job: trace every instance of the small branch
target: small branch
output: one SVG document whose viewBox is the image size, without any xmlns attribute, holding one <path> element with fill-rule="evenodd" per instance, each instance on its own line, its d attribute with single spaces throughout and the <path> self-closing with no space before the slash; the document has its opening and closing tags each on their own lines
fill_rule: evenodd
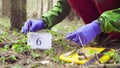
<svg viewBox="0 0 120 68">
<path fill-rule="evenodd" d="M 96 52 L 95 55 L 96 59 L 100 65 L 100 63 L 101 63 L 97 54 Z"/>
<path fill-rule="evenodd" d="M 88 60 L 88 59 L 84 52 L 83 52 L 79 50 L 78 52 L 78 56 L 84 56 L 84 58 Z M 80 59 L 80 58 L 79 57 L 79 59 Z"/>
<path fill-rule="evenodd" d="M 87 67 L 90 68 L 97 68 L 95 67 L 100 68 L 120 68 L 120 64 L 98 64 L 96 65 L 91 65 Z"/>
</svg>

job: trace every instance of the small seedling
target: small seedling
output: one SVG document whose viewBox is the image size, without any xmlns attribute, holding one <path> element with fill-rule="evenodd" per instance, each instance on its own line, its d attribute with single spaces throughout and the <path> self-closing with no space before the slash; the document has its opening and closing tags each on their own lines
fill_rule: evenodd
<svg viewBox="0 0 120 68">
<path fill-rule="evenodd" d="M 55 41 L 59 44 L 60 44 L 61 48 L 65 50 L 67 50 L 71 47 L 62 39 L 59 39 Z"/>
<path fill-rule="evenodd" d="M 7 50 L 10 48 L 10 45 L 8 44 L 4 46 L 4 49 Z"/>
<path fill-rule="evenodd" d="M 19 34 L 18 33 L 16 29 L 14 30 L 13 31 L 13 35 Z"/>
<path fill-rule="evenodd" d="M 6 58 L 3 56 L 1 56 L 0 59 L 1 62 L 4 63 L 5 63 Z"/>
<path fill-rule="evenodd" d="M 59 57 L 58 56 L 54 56 L 52 60 L 55 62 L 59 62 Z"/>
<path fill-rule="evenodd" d="M 67 63 L 69 63 L 64 61 L 59 60 L 59 63 L 63 65 Z"/>
<path fill-rule="evenodd" d="M 54 48 L 51 48 L 47 50 L 46 49 L 45 54 L 48 55 L 52 56 L 56 53 L 55 52 Z"/>
<path fill-rule="evenodd" d="M 113 57 L 114 61 L 115 62 L 119 62 L 120 60 L 120 56 L 117 49 L 116 51 L 115 49 L 115 52 L 110 51 L 103 54 L 106 54 L 104 55 L 110 56 L 114 53 Z"/>
<path fill-rule="evenodd" d="M 11 55 L 9 58 L 9 59 L 11 62 L 15 62 L 17 59 L 15 55 Z"/>
<path fill-rule="evenodd" d="M 13 44 L 15 45 L 12 45 L 12 50 L 19 53 L 25 52 L 29 50 L 30 50 L 30 46 L 24 45 L 20 44 L 22 45 L 17 44 Z"/>
<path fill-rule="evenodd" d="M 54 36 L 56 36 L 60 34 L 52 30 L 49 30 L 50 33 Z"/>
<path fill-rule="evenodd" d="M 16 65 L 11 68 L 23 68 L 19 65 Z"/>
<path fill-rule="evenodd" d="M 116 52 L 114 56 L 115 62 L 120 62 L 120 55 L 117 53 Z"/>
<path fill-rule="evenodd" d="M 37 59 L 41 57 L 39 53 L 32 51 L 31 54 L 34 59 Z"/>
</svg>

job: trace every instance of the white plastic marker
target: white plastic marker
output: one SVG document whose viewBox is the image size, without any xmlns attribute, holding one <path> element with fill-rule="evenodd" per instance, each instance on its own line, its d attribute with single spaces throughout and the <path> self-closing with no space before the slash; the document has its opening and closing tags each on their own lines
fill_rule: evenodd
<svg viewBox="0 0 120 68">
<path fill-rule="evenodd" d="M 52 35 L 51 34 L 46 32 L 40 33 L 33 32 L 29 32 L 27 36 L 28 37 L 27 40 L 27 45 L 31 46 L 32 49 L 38 49 L 36 48 L 41 49 L 50 49 L 52 46 Z"/>
</svg>

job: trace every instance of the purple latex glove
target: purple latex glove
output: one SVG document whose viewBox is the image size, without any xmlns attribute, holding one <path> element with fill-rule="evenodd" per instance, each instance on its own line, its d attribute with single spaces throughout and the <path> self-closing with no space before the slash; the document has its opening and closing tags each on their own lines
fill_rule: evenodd
<svg viewBox="0 0 120 68">
<path fill-rule="evenodd" d="M 44 27 L 44 21 L 42 19 L 38 20 L 28 19 L 25 23 L 25 24 L 22 28 L 22 33 L 25 34 L 29 31 L 32 32 L 43 29 Z"/>
<path fill-rule="evenodd" d="M 89 44 L 88 43 L 93 40 L 96 36 L 97 35 L 101 33 L 100 27 L 97 20 L 96 20 L 92 22 L 91 23 L 84 26 L 83 26 L 77 30 L 71 33 L 66 36 L 66 39 L 69 39 L 81 45 L 84 44 L 83 45 Z M 82 44 L 80 44 L 80 42 L 79 37 L 81 39 L 82 43 Z"/>
</svg>

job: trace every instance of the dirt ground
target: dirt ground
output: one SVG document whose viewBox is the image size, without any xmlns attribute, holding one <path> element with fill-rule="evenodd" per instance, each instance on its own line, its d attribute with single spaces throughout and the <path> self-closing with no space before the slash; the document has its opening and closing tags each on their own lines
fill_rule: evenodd
<svg viewBox="0 0 120 68">
<path fill-rule="evenodd" d="M 38 50 L 40 49 L 33 50 L 28 48 L 26 44 L 27 36 L 22 34 L 21 33 L 21 32 L 14 31 L 10 31 L 9 28 L 10 26 L 6 24 L 10 24 L 8 19 L 0 19 L 0 28 L 1 26 L 0 33 L 0 68 L 79 68 L 77 67 L 82 68 L 81 65 L 73 64 L 74 63 L 69 63 L 59 60 L 59 56 L 62 54 L 72 50 L 76 48 L 76 47 L 80 45 L 78 45 L 75 43 L 65 39 L 65 35 L 66 35 L 70 32 L 78 28 L 84 24 L 80 24 L 78 23 L 83 21 L 80 21 L 74 20 L 74 22 L 70 21 L 73 23 L 69 23 L 69 21 L 64 20 L 63 22 L 58 25 L 57 24 L 54 28 L 53 27 L 51 32 L 53 36 L 52 43 L 52 48 L 48 50 Z M 115 49 L 119 49 L 119 45 L 117 41 L 112 41 L 108 43 L 107 42 L 106 46 L 101 46 L 95 45 L 95 43 L 94 42 L 89 44 L 88 46 L 91 47 L 91 46 L 98 47 L 104 47 L 111 48 L 115 47 Z M 2 23 L 7 23 L 5 24 Z M 64 28 L 63 26 L 64 24 Z M 85 68 L 84 66 L 83 68 Z"/>
<path fill-rule="evenodd" d="M 73 64 L 74 63 L 69 63 L 59 60 L 59 56 L 62 54 L 75 49 L 78 45 L 75 43 L 65 39 L 65 36 L 69 33 L 77 29 L 83 25 L 84 25 L 82 20 L 80 19 L 79 21 L 76 17 L 73 21 L 68 21 L 66 18 L 64 21 L 52 28 L 51 32 L 53 36 L 52 43 L 52 48 L 48 50 L 38 50 L 40 49 L 33 50 L 28 47 L 27 46 L 27 36 L 22 34 L 20 33 L 22 32 L 17 32 L 16 30 L 12 31 L 9 30 L 10 26 L 10 22 L 9 19 L 4 18 L 0 18 L 0 68 L 87 68 L 85 67 L 81 67 L 81 65 Z M 87 46 L 92 47 L 101 47 L 110 48 L 119 49 L 120 47 L 120 41 L 118 40 L 113 40 L 111 41 L 106 41 L 104 45 L 101 46 L 96 44 L 95 42 L 92 42 Z M 30 4 L 32 5 L 28 5 L 31 9 L 28 8 L 28 11 L 32 9 L 33 10 L 34 7 L 37 7 L 36 5 Z M 36 10 L 34 11 L 31 11 L 27 13 L 31 14 L 37 11 L 37 8 L 35 8 Z M 109 62 L 109 64 L 118 64 L 115 62 Z M 1 4 L 1 0 L 0 1 L 0 6 Z M 30 15 L 30 16 L 31 17 L 33 15 Z M 106 39 L 105 37 L 104 41 Z M 118 59 L 120 60 L 119 57 Z M 30 0 L 32 1 L 34 0 Z M 1 9 L 0 11 L 1 13 Z M 97 64 L 96 67 L 97 68 Z"/>
<path fill-rule="evenodd" d="M 0 68 L 62 68 L 66 67 L 70 68 L 70 64 L 67 63 L 59 60 L 59 56 L 64 53 L 68 51 L 74 50 L 77 45 L 74 43 L 70 41 L 66 40 L 65 41 L 65 36 L 68 32 L 72 31 L 78 28 L 74 25 L 75 26 L 70 26 L 72 25 L 76 23 L 76 22 L 72 24 L 71 22 L 71 24 L 67 23 L 66 23 L 66 27 L 65 25 L 64 28 L 59 28 L 64 25 L 62 23 L 59 25 L 58 25 L 51 30 L 55 30 L 53 31 L 53 35 L 52 48 L 49 50 L 38 50 L 40 49 L 33 50 L 29 49 L 25 51 L 19 52 L 20 51 L 25 48 L 23 46 L 25 45 L 25 47 L 27 46 L 26 43 L 27 39 L 26 35 L 21 34 L 21 32 L 17 32 L 16 30 L 14 31 L 10 31 L 9 29 L 10 25 L 9 25 L 10 23 L 8 19 L 2 19 L 4 18 L 0 19 L 0 28 L 1 26 L 0 33 Z M 75 66 L 75 67 L 80 65 L 74 65 L 73 64 L 73 68 Z M 70 30 L 66 30 L 67 27 Z M 63 21 L 65 22 L 69 22 L 70 21 Z M 46 61 L 46 63 L 42 63 L 44 62 Z M 78 27 L 81 26 L 80 24 Z M 7 24 L 2 24 L 5 23 Z M 69 27 L 68 25 L 69 24 Z M 22 47 L 19 47 L 20 46 Z"/>
</svg>

